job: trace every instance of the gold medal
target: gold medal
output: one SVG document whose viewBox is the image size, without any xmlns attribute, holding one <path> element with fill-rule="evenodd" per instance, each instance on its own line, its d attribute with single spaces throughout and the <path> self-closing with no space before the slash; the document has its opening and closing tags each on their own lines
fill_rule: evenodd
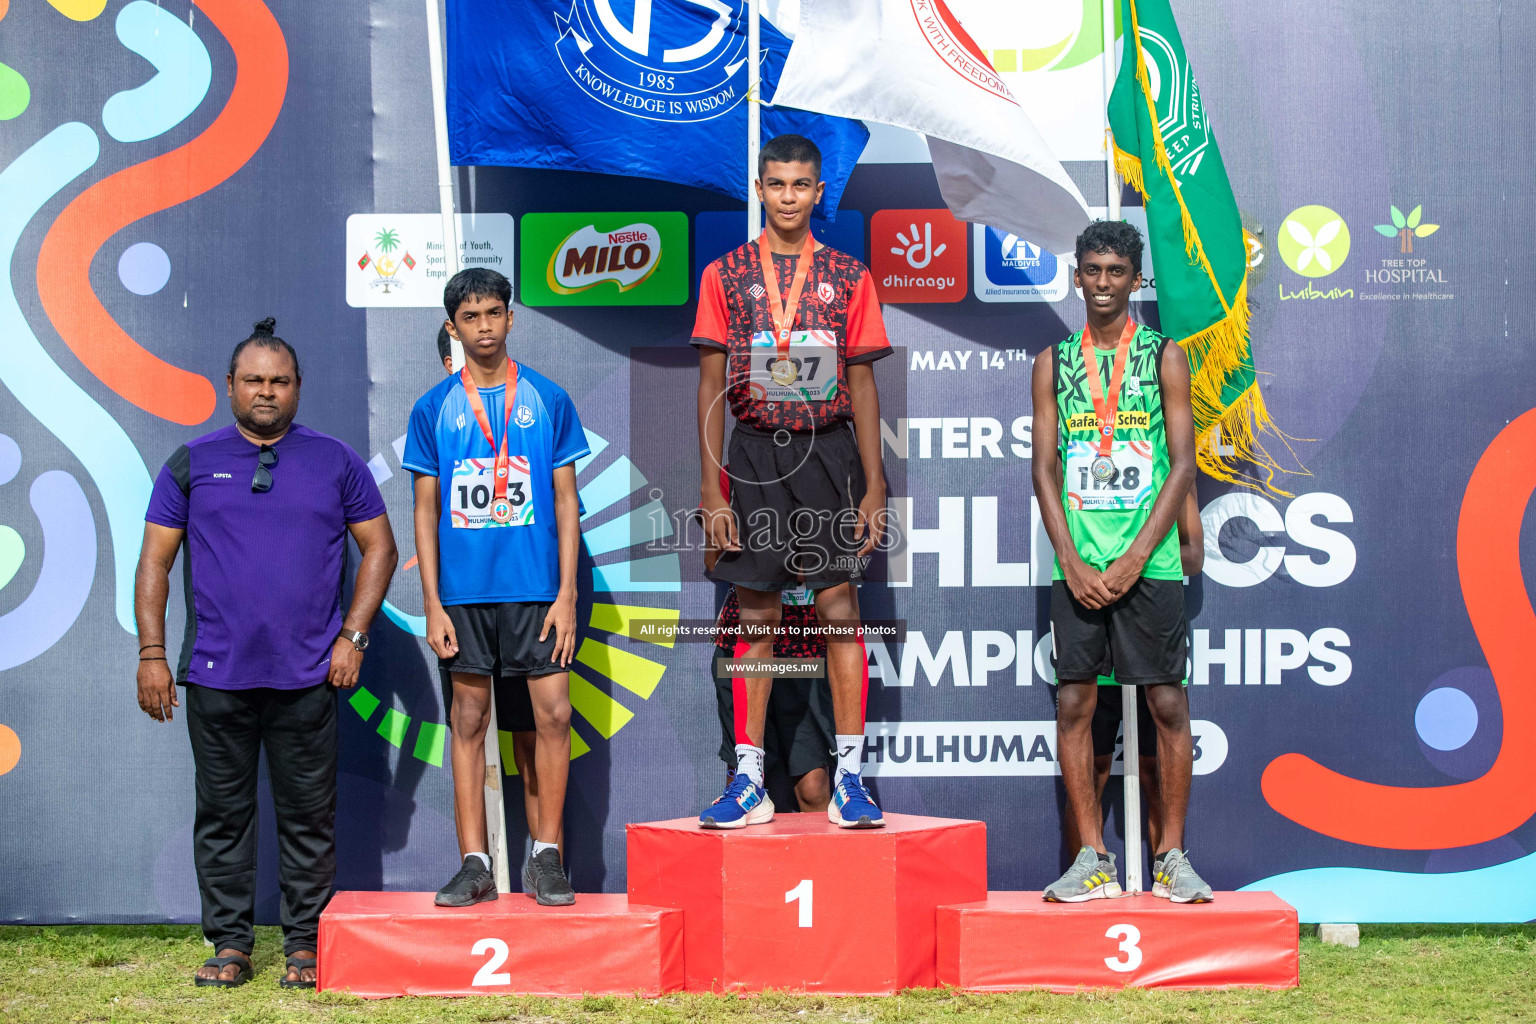
<svg viewBox="0 0 1536 1024">
<path fill-rule="evenodd" d="M 770 375 L 776 384 L 787 387 L 793 384 L 798 376 L 798 371 L 794 364 L 788 359 L 779 359 L 773 363 L 770 369 Z"/>
</svg>

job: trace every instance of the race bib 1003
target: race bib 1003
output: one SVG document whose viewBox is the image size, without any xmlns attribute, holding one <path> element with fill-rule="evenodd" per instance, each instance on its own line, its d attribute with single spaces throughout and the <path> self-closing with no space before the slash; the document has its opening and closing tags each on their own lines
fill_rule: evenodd
<svg viewBox="0 0 1536 1024">
<path fill-rule="evenodd" d="M 818 402 L 835 399 L 838 388 L 837 365 L 838 344 L 835 332 L 823 330 L 798 330 L 792 332 L 788 358 L 781 361 L 772 332 L 762 331 L 753 336 L 750 353 L 751 363 L 749 385 L 753 398 L 772 402 L 791 401 Z"/>
<path fill-rule="evenodd" d="M 1083 440 L 1070 440 L 1066 451 L 1065 474 L 1068 507 L 1080 511 L 1137 510 L 1152 494 L 1152 444 L 1147 441 L 1114 441 L 1109 456 L 1100 456 L 1097 443 Z"/>
<path fill-rule="evenodd" d="M 530 470 L 527 458 L 510 457 L 506 497 L 511 514 L 505 521 L 498 521 L 493 512 L 493 498 L 495 490 L 494 458 L 456 460 L 449 488 L 449 508 L 452 526 L 461 529 L 478 529 L 511 526 L 526 526 L 534 523 Z"/>
</svg>

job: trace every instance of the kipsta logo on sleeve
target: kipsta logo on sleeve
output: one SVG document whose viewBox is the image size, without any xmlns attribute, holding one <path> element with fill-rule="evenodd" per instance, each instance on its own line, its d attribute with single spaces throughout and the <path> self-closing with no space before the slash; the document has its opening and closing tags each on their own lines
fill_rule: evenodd
<svg viewBox="0 0 1536 1024">
<path fill-rule="evenodd" d="M 686 215 L 679 212 L 622 213 L 533 213 L 525 215 L 520 300 L 530 306 L 579 305 L 677 305 L 688 301 L 688 225 Z"/>
<path fill-rule="evenodd" d="M 570 80 L 596 100 L 617 111 L 653 120 L 694 123 L 719 117 L 739 105 L 745 97 L 745 75 L 737 76 L 746 62 L 746 36 L 734 28 L 747 6 L 744 0 L 691 0 L 680 2 L 632 0 L 623 18 L 612 0 L 571 0 L 552 5 L 569 9 L 553 16 L 560 31 L 554 47 Z"/>
</svg>

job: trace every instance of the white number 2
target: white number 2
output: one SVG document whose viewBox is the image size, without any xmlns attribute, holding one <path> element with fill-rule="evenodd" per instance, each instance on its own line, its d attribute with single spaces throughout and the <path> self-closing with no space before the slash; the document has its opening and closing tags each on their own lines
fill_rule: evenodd
<svg viewBox="0 0 1536 1024">
<path fill-rule="evenodd" d="M 796 886 L 785 893 L 785 904 L 799 901 L 798 912 L 798 928 L 811 928 L 813 921 L 813 881 L 809 879 L 802 879 Z"/>
<path fill-rule="evenodd" d="M 485 938 L 475 942 L 472 948 L 472 955 L 479 956 L 489 953 L 489 958 L 476 973 L 471 986 L 511 985 L 511 973 L 497 971 L 506 961 L 509 955 L 509 950 L 505 941 L 497 938 Z"/>
<path fill-rule="evenodd" d="M 1143 952 L 1137 944 L 1141 937 L 1138 927 L 1128 924 L 1118 924 L 1109 928 L 1105 934 L 1106 938 L 1119 939 L 1118 951 L 1126 955 L 1123 960 L 1117 957 L 1105 957 L 1104 962 L 1109 969 L 1117 972 L 1126 973 L 1136 970 L 1143 961 Z"/>
</svg>

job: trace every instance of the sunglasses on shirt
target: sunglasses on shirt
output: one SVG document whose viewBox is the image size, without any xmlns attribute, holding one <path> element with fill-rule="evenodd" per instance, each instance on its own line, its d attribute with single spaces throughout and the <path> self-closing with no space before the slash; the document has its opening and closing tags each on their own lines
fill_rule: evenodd
<svg viewBox="0 0 1536 1024">
<path fill-rule="evenodd" d="M 258 461 L 251 487 L 253 493 L 264 493 L 270 490 L 273 484 L 273 480 L 270 467 L 275 466 L 278 461 L 278 452 L 272 447 L 263 443 L 259 448 Z"/>
</svg>

